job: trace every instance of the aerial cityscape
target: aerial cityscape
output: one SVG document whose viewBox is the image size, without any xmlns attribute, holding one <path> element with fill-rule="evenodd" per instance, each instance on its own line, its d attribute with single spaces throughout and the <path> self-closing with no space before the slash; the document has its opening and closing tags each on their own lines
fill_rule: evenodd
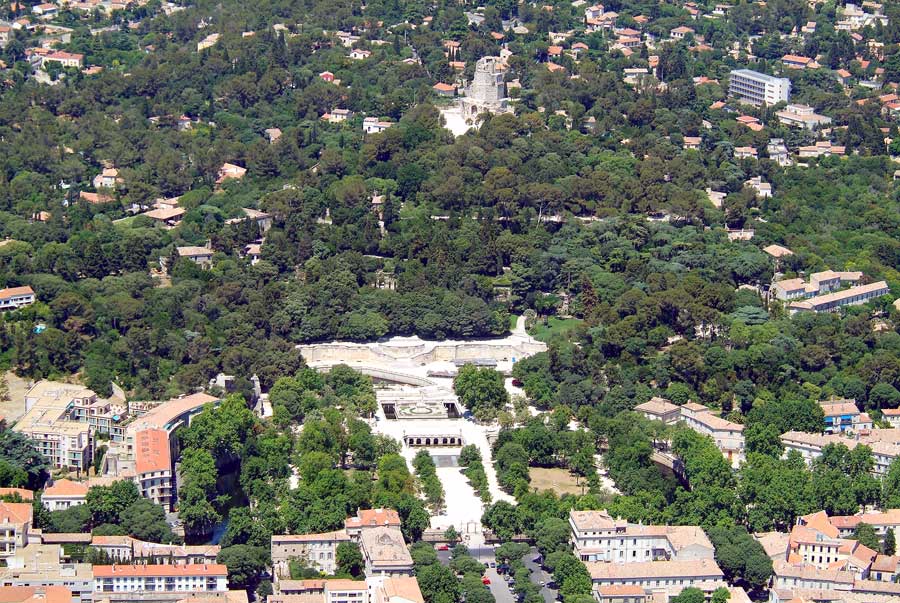
<svg viewBox="0 0 900 603">
<path fill-rule="evenodd" d="M 233 0 L 14 0 L 0 7 L 0 603 L 900 603 L 900 2 L 801 0 L 632 1 L 548 0 L 303 0 L 244 3 Z"/>
</svg>

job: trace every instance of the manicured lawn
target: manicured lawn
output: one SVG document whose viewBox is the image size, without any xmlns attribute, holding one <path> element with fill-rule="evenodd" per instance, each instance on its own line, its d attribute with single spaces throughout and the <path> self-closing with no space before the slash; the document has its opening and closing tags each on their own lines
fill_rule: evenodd
<svg viewBox="0 0 900 603">
<path fill-rule="evenodd" d="M 531 480 L 530 487 L 535 488 L 539 491 L 548 490 L 553 491 L 560 495 L 568 493 L 581 495 L 582 491 L 581 485 L 576 485 L 576 476 L 570 473 L 568 470 L 560 468 L 545 468 L 533 467 L 528 469 Z"/>
<path fill-rule="evenodd" d="M 557 335 L 565 335 L 582 324 L 583 320 L 575 318 L 561 319 L 550 316 L 545 324 L 538 322 L 529 332 L 532 336 L 541 341 L 547 342 Z"/>
</svg>

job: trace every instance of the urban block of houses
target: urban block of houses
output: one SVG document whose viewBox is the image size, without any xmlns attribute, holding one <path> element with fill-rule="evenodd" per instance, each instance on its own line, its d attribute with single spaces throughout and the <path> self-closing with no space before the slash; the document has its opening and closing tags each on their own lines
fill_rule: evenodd
<svg viewBox="0 0 900 603">
<path fill-rule="evenodd" d="M 824 413 L 824 433 L 842 433 L 848 431 L 857 432 L 861 430 L 871 430 L 873 426 L 872 420 L 867 413 L 861 413 L 854 400 L 847 399 L 837 400 L 833 399 L 828 401 L 820 401 L 819 403 Z"/>
<path fill-rule="evenodd" d="M 15 287 L 0 289 L 0 311 L 15 310 L 33 304 L 36 299 L 35 294 L 30 286 L 22 286 L 20 287 Z"/>
<path fill-rule="evenodd" d="M 281 580 L 276 585 L 277 593 L 269 596 L 266 603 L 425 603 L 416 577 L 399 576 L 387 578 L 370 577 L 363 581 L 343 579 Z"/>
<path fill-rule="evenodd" d="M 93 535 L 90 540 L 90 546 L 95 549 L 104 552 L 113 563 L 143 563 L 185 565 L 194 564 L 214 564 L 221 547 L 217 545 L 186 545 L 164 544 L 143 541 L 129 536 L 103 536 Z"/>
<path fill-rule="evenodd" d="M 169 510 L 177 499 L 177 492 L 173 477 L 175 457 L 172 436 L 178 427 L 190 424 L 191 419 L 208 405 L 219 403 L 219 398 L 203 393 L 196 393 L 160 403 L 129 403 L 129 413 L 134 416 L 126 423 L 123 441 L 112 442 L 103 460 L 102 472 L 104 476 L 132 479 L 143 496 Z"/>
<path fill-rule="evenodd" d="M 893 582 L 897 577 L 898 557 L 891 555 L 884 555 L 849 537 L 857 525 L 867 519 L 879 524 L 882 537 L 888 528 L 880 516 L 888 516 L 891 528 L 897 522 L 896 510 L 883 513 L 829 517 L 826 512 L 820 511 L 799 517 L 789 534 L 769 533 L 756 536 L 773 560 L 774 577 L 772 594 L 780 600 L 802 592 L 814 590 L 851 592 L 866 596 L 873 595 L 888 595 L 900 593 L 900 588 Z"/>
<path fill-rule="evenodd" d="M 774 105 L 780 102 L 788 102 L 792 83 L 786 78 L 779 78 L 747 69 L 738 69 L 730 72 L 729 89 L 729 95 L 741 101 L 754 105 Z"/>
<path fill-rule="evenodd" d="M 826 116 L 815 113 L 814 108 L 807 105 L 797 104 L 789 104 L 783 109 L 775 113 L 781 123 L 785 125 L 801 127 L 810 130 L 814 130 L 818 128 L 831 123 L 831 118 Z"/>
<path fill-rule="evenodd" d="M 830 444 L 842 444 L 851 450 L 859 445 L 865 445 L 871 449 L 874 461 L 873 474 L 880 477 L 886 474 L 892 462 L 900 456 L 900 429 L 874 429 L 872 430 L 863 430 L 851 437 L 841 434 L 816 434 L 794 431 L 790 431 L 782 434 L 781 441 L 785 448 L 785 455 L 792 451 L 796 451 L 809 464 L 821 455 L 823 448 Z"/>
<path fill-rule="evenodd" d="M 585 562 L 631 563 L 655 561 L 714 559 L 714 548 L 703 530 L 696 526 L 658 526 L 635 524 L 611 517 L 605 510 L 593 511 L 570 511 L 569 518 L 575 555 Z"/>
<path fill-rule="evenodd" d="M 708 559 L 686 561 L 647 561 L 621 564 L 598 562 L 589 562 L 585 564 L 591 577 L 595 593 L 606 587 L 640 587 L 646 594 L 663 596 L 663 601 L 679 594 L 686 588 L 693 587 L 701 590 L 709 597 L 716 589 L 726 587 L 723 573 L 714 560 Z"/>
<path fill-rule="evenodd" d="M 658 420 L 670 425 L 680 421 L 692 430 L 711 437 L 717 447 L 733 466 L 737 467 L 744 459 L 744 447 L 743 426 L 713 415 L 708 407 L 697 403 L 691 402 L 681 406 L 674 405 L 669 401 L 662 398 L 654 397 L 650 401 L 636 406 L 634 410 L 653 420 Z"/>
<path fill-rule="evenodd" d="M 391 577 L 412 575 L 413 568 L 412 560 L 400 530 L 400 517 L 394 509 L 359 509 L 356 517 L 346 519 L 344 529 L 320 534 L 286 535 L 273 535 L 271 539 L 271 555 L 276 579 L 288 574 L 290 560 L 296 560 L 305 566 L 327 573 L 334 573 L 337 561 L 337 546 L 342 542 L 357 542 L 363 555 L 366 575 L 370 577 L 381 575 Z"/>
</svg>

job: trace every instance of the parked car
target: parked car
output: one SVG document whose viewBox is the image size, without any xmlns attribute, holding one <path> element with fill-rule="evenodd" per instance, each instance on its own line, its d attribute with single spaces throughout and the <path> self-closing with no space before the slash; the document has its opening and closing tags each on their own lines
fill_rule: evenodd
<svg viewBox="0 0 900 603">
<path fill-rule="evenodd" d="M 483 576 L 482 579 L 482 583 L 485 585 L 490 585 L 491 583 L 490 579 L 486 576 Z"/>
<path fill-rule="evenodd" d="M 492 568 L 496 568 L 497 566 L 496 562 L 489 562 L 489 567 Z"/>
<path fill-rule="evenodd" d="M 445 544 L 441 544 L 436 547 L 436 550 L 441 551 L 449 551 L 449 546 Z"/>
</svg>

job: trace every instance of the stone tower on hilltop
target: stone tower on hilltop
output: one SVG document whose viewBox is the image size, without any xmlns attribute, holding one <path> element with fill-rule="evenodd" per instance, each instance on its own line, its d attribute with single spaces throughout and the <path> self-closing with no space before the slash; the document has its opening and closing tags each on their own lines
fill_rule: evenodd
<svg viewBox="0 0 900 603">
<path fill-rule="evenodd" d="M 467 119 L 472 119 L 482 112 L 505 113 L 509 111 L 506 95 L 506 88 L 500 64 L 500 58 L 493 56 L 481 57 L 477 62 L 473 80 L 467 88 L 465 97 L 461 98 L 461 107 L 463 116 Z"/>
</svg>

